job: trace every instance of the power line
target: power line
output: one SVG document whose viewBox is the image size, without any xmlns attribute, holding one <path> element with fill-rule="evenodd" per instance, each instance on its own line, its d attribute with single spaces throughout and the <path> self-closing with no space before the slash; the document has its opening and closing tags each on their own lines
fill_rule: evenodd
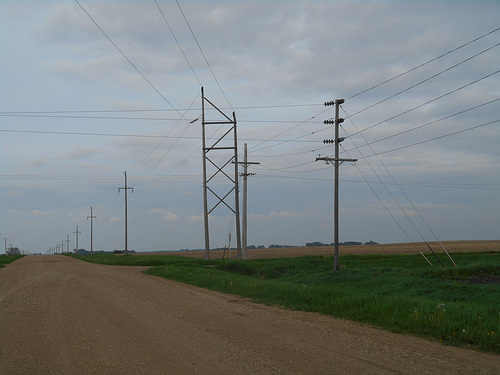
<svg viewBox="0 0 500 375">
<path fill-rule="evenodd" d="M 210 71 L 220 90 L 229 106 L 232 110 L 232 107 L 227 97 L 218 80 L 203 51 L 191 27 L 180 5 L 178 0 L 176 0 L 177 5 L 195 41 Z"/>
<path fill-rule="evenodd" d="M 86 116 L 55 114 L 47 114 L 25 113 L 0 113 L 0 117 L 16 117 L 39 118 L 60 118 L 69 119 L 67 118 L 76 119 L 97 119 L 118 120 L 122 120 L 161 121 L 180 121 L 181 119 L 177 118 L 146 117 L 135 117 L 113 116 Z M 186 120 L 187 120 L 184 116 L 182 119 Z"/>
<path fill-rule="evenodd" d="M 453 49 L 447 52 L 429 60 L 400 74 L 397 75 L 380 83 L 370 87 L 347 98 L 346 100 L 348 100 L 356 97 L 383 85 L 403 76 L 424 66 L 430 63 L 448 55 L 487 36 L 499 30 L 500 28 L 497 28 L 493 30 L 476 38 Z"/>
<path fill-rule="evenodd" d="M 111 176 L 94 176 L 82 175 L 80 176 L 68 175 L 0 175 L 0 180 L 33 180 L 37 181 L 50 180 L 64 180 L 73 181 L 71 180 L 121 181 L 123 177 Z M 402 186 L 408 186 L 428 188 L 471 190 L 496 191 L 500 190 L 500 185 L 496 184 L 475 184 L 424 182 L 408 182 L 410 181 L 403 182 L 399 181 L 398 184 Z M 282 179 L 305 180 L 320 181 L 331 182 L 331 178 L 311 177 L 301 177 L 292 175 L 288 176 L 284 175 L 270 174 L 260 172 L 256 177 L 263 178 L 277 178 Z M 202 174 L 172 175 L 167 174 L 163 175 L 149 175 L 146 179 L 152 180 L 168 178 L 171 179 L 198 179 L 202 177 Z M 274 168 L 263 166 L 264 169 L 293 174 L 297 172 L 283 171 L 278 168 Z M 365 183 L 364 181 L 347 179 L 341 179 L 341 182 L 350 183 Z M 308 172 L 322 171 L 331 168 L 327 166 L 320 169 L 308 171 Z M 116 191 L 116 189 L 112 189 L 115 200 L 119 195 Z M 380 181 L 368 181 L 372 184 L 380 184 Z M 385 184 L 392 185 L 395 183 L 386 181 Z M 100 211 L 106 211 L 104 208 Z"/>
<path fill-rule="evenodd" d="M 178 113 L 182 116 L 182 115 L 168 99 L 164 96 L 140 70 L 125 54 L 100 26 L 94 19 L 80 3 L 78 0 L 74 0 L 78 5 L 101 32 L 115 48 L 127 61 L 136 71 L 149 85 L 154 91 Z"/>
<path fill-rule="evenodd" d="M 93 136 L 118 137 L 152 138 L 184 139 L 199 140 L 200 136 L 171 136 L 157 135 L 135 134 L 106 133 L 77 132 L 59 131 L 26 130 L 4 129 L 0 129 L 0 132 L 13 133 L 38 134 L 59 135 Z M 299 143 L 316 143 L 317 141 L 310 140 L 290 139 L 277 139 L 276 142 L 288 143 L 292 142 Z M 258 142 L 260 141 L 265 142 L 270 141 L 266 139 L 256 138 L 239 137 L 240 140 Z M 207 139 L 219 139 L 212 135 L 205 138 Z"/>
<path fill-rule="evenodd" d="M 79 113 L 106 113 L 139 112 L 160 112 L 183 111 L 190 111 L 201 112 L 201 108 L 194 107 L 196 108 L 174 108 L 152 109 L 120 109 L 98 110 L 64 110 L 42 111 L 8 111 L 0 112 L 1 115 L 20 114 L 56 114 Z M 294 104 L 272 105 L 263 105 L 241 106 L 234 107 L 235 110 L 254 109 L 265 109 L 284 108 L 307 107 L 323 106 L 323 103 L 315 103 L 313 104 Z M 227 110 L 231 108 L 221 107 L 220 110 Z"/>
<path fill-rule="evenodd" d="M 309 162 L 303 163 L 296 165 L 283 167 L 281 168 L 274 168 L 266 166 L 261 164 L 261 167 L 267 170 L 271 170 L 281 172 L 298 174 L 309 173 L 320 171 L 324 170 L 329 168 L 330 167 L 325 167 L 312 170 L 292 171 L 287 170 L 287 169 L 291 169 L 315 163 L 315 161 L 311 161 Z"/>
<path fill-rule="evenodd" d="M 139 183 L 153 171 L 164 159 L 169 153 L 172 149 L 179 141 L 183 136 L 184 134 L 188 129 L 190 125 L 194 123 L 197 119 L 188 123 L 182 131 L 180 135 L 176 137 L 175 141 L 158 161 L 138 182 Z M 137 163 L 134 167 L 143 162 L 164 142 L 166 138 L 164 138 L 141 162 Z M 191 102 L 191 105 L 195 102 L 199 95 L 197 95 L 195 99 Z M 170 131 L 167 135 L 167 137 L 170 133 Z"/>
<path fill-rule="evenodd" d="M 496 191 L 500 191 L 500 185 L 496 184 L 462 184 L 442 183 L 410 182 L 397 182 L 398 185 L 405 186 L 428 188 L 450 189 L 471 190 Z M 322 181 L 331 183 L 331 178 L 309 177 L 304 177 L 270 174 L 266 174 L 261 172 L 255 177 L 262 178 L 269 178 L 273 179 L 275 178 L 282 179 L 301 180 Z M 341 182 L 346 183 L 366 184 L 366 181 L 345 179 L 340 179 Z M 382 184 L 380 181 L 367 181 L 372 185 Z M 395 183 L 385 181 L 385 185 L 395 185 Z M 328 169 L 329 167 L 323 168 Z"/>
<path fill-rule="evenodd" d="M 196 78 L 200 86 L 204 86 L 203 85 L 200 80 L 185 53 L 177 39 L 173 31 L 164 14 L 160 6 L 157 1 L 158 0 L 155 0 L 155 3 L 164 21 L 176 43 L 181 52 L 190 68 L 192 72 Z"/>
<path fill-rule="evenodd" d="M 428 126 L 432 125 L 445 120 L 465 113 L 484 106 L 498 101 L 500 100 L 500 97 L 481 104 L 475 106 L 461 111 L 426 123 L 394 134 L 389 136 L 384 137 L 374 141 L 369 142 L 356 148 L 348 150 L 346 151 L 351 151 L 355 149 L 359 149 L 385 140 L 393 138 L 397 136 L 405 134 L 422 128 Z"/>
<path fill-rule="evenodd" d="M 418 86 L 442 74 L 455 68 L 460 65 L 473 59 L 500 45 L 500 42 L 468 58 L 441 71 L 415 84 L 410 86 L 405 89 L 398 92 L 363 109 L 356 112 L 351 115 L 353 117 L 367 110 L 372 108 L 393 98 Z"/>
<path fill-rule="evenodd" d="M 376 172 L 368 160 L 364 160 L 380 182 L 384 187 L 388 193 L 403 213 L 414 229 L 418 234 L 425 243 L 425 238 L 412 220 L 395 197 L 391 191 Z M 437 237 L 424 219 L 420 213 L 410 200 L 401 187 L 396 181 L 392 174 L 390 173 L 388 169 L 379 157 L 377 156 L 378 160 L 383 167 L 394 183 L 399 189 L 403 195 L 428 229 L 432 234 L 434 236 L 435 240 L 439 242 Z M 359 153 L 363 156 L 362 153 L 354 142 L 352 138 L 350 138 L 351 141 L 356 148 Z M 357 128 L 351 117 L 351 121 L 354 127 Z M 365 138 L 361 133 L 361 135 L 366 144 L 367 142 Z M 369 146 L 373 153 L 374 151 L 370 144 Z"/>
<path fill-rule="evenodd" d="M 359 158 L 360 160 L 392 152 L 397 151 L 415 146 L 425 143 L 448 137 L 465 132 L 496 123 L 500 122 L 500 119 L 499 119 L 471 127 L 454 132 L 439 136 L 429 139 L 410 144 L 392 149 L 379 152 L 366 156 Z"/>
<path fill-rule="evenodd" d="M 328 109 L 326 109 L 315 115 L 311 117 L 306 120 L 300 122 L 294 126 L 286 130 L 281 132 L 270 138 L 250 148 L 250 150 L 254 150 L 259 147 L 259 146 L 276 138 L 302 125 L 311 121 L 321 114 L 325 113 Z M 277 144 L 273 145 L 261 148 L 255 151 L 259 151 L 277 146 Z M 297 137 L 299 138 L 303 138 L 310 135 L 314 134 L 314 131 L 313 133 L 309 133 L 303 136 Z"/>
<path fill-rule="evenodd" d="M 419 105 L 402 112 L 387 119 L 379 122 L 366 128 L 362 130 L 358 130 L 358 131 L 348 136 L 350 137 L 364 132 L 375 127 L 392 120 L 422 107 L 445 97 L 461 90 L 465 88 L 481 81 L 494 75 L 499 73 L 500 69 L 496 71 L 459 87 L 455 89 L 432 99 Z M 347 118 L 354 117 L 352 115 Z"/>
<path fill-rule="evenodd" d="M 94 119 L 115 120 L 119 120 L 164 121 L 176 121 L 187 120 L 186 117 L 178 118 L 149 117 L 135 117 L 113 116 L 91 116 L 55 114 L 41 114 L 25 112 L 27 113 L 20 112 L 16 113 L 10 112 L 0 112 L 0 117 L 14 117 L 37 118 L 61 118 L 65 119 L 69 118 L 74 119 Z M 298 125 L 304 124 L 304 121 L 296 120 L 280 120 L 258 119 L 244 119 L 237 122 L 246 123 L 298 123 Z M 186 109 L 184 114 L 185 116 L 189 109 Z M 188 122 L 190 123 L 196 119 L 196 118 Z"/>
</svg>

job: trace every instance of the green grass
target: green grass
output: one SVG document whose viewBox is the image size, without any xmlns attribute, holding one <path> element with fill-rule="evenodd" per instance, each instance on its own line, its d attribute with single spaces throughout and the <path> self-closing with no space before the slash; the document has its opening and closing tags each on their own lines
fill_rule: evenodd
<svg viewBox="0 0 500 375">
<path fill-rule="evenodd" d="M 0 255 L 0 268 L 4 267 L 5 264 L 8 264 L 13 262 L 18 259 L 22 258 L 25 255 Z"/>
<path fill-rule="evenodd" d="M 465 279 L 500 275 L 500 253 L 457 253 L 452 255 L 459 268 L 450 265 L 445 269 L 429 266 L 421 256 L 396 255 L 344 256 L 340 258 L 341 270 L 333 272 L 333 257 L 311 257 L 264 259 L 241 261 L 216 260 L 206 261 L 198 259 L 168 256 L 131 256 L 99 255 L 81 258 L 106 264 L 153 265 L 146 273 L 210 289 L 242 296 L 257 302 L 303 311 L 312 311 L 337 317 L 371 324 L 395 332 L 416 334 L 452 345 L 467 346 L 493 352 L 500 352 L 500 284 L 477 285 L 464 282 Z"/>
</svg>

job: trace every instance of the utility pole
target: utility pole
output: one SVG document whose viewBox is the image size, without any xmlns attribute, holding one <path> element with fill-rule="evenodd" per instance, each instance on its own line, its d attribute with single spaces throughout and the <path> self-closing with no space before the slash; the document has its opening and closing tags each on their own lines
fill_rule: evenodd
<svg viewBox="0 0 500 375">
<path fill-rule="evenodd" d="M 339 137 L 339 126 L 344 120 L 343 118 L 339 118 L 339 106 L 344 103 L 344 99 L 337 99 L 337 100 L 323 103 L 327 106 L 335 105 L 335 120 L 325 120 L 324 124 L 335 124 L 335 140 L 328 139 L 323 141 L 325 144 L 330 143 L 335 143 L 335 157 L 333 158 L 318 156 L 315 161 L 322 160 L 328 164 L 333 161 L 335 170 L 334 181 L 334 268 L 337 272 L 339 268 L 339 166 L 345 161 L 352 162 L 356 162 L 358 159 L 349 159 L 339 158 L 339 144 L 345 139 Z"/>
<path fill-rule="evenodd" d="M 237 163 L 243 165 L 244 171 L 239 175 L 243 177 L 243 206 L 242 211 L 243 209 L 242 224 L 242 259 L 245 260 L 247 256 L 247 177 L 256 174 L 254 173 L 248 173 L 248 165 L 252 164 L 256 165 L 261 163 L 259 162 L 248 162 L 247 153 L 247 145 L 245 142 L 244 147 L 244 161 Z"/>
<path fill-rule="evenodd" d="M 64 252 L 64 242 L 66 241 L 62 240 L 61 243 L 61 254 L 65 253 Z"/>
<path fill-rule="evenodd" d="M 67 253 L 69 253 L 69 243 L 71 242 L 69 238 L 69 235 L 67 235 L 66 244 Z"/>
<path fill-rule="evenodd" d="M 7 248 L 7 244 L 6 243 L 8 238 L 6 237 L 2 238 L 4 239 L 5 253 L 6 255 Z"/>
<path fill-rule="evenodd" d="M 133 188 L 127 186 L 127 175 L 125 170 L 124 174 L 125 182 L 125 186 L 121 188 L 118 189 L 118 193 L 121 189 L 125 190 L 125 253 L 127 256 L 128 252 L 128 204 L 127 202 L 128 190 L 132 190 L 133 192 Z"/>
<path fill-rule="evenodd" d="M 87 216 L 87 220 L 90 219 L 91 221 L 91 255 L 93 252 L 93 220 L 96 219 L 97 219 L 97 217 L 93 215 L 92 206 L 90 207 L 91 215 L 89 216 Z"/>
<path fill-rule="evenodd" d="M 76 225 L 76 231 L 74 233 L 76 236 L 76 241 L 75 246 L 76 244 L 75 250 L 75 254 L 78 254 L 78 235 L 82 233 L 78 230 L 78 225 Z"/>
</svg>

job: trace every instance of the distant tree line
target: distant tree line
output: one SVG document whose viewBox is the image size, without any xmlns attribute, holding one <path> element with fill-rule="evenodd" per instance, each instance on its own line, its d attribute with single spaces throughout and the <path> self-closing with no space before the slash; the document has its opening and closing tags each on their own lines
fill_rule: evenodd
<svg viewBox="0 0 500 375">
<path fill-rule="evenodd" d="M 123 254 L 126 252 L 123 250 L 119 250 L 107 251 L 101 250 L 97 250 L 92 252 L 95 254 L 102 254 L 106 253 L 111 254 L 109 253 L 116 254 Z M 90 255 L 91 253 L 91 252 L 84 249 L 79 249 L 77 253 L 77 255 Z M 136 253 L 135 250 L 128 250 L 128 253 Z"/>
<path fill-rule="evenodd" d="M 345 242 L 341 242 L 338 244 L 344 246 L 355 245 L 364 245 L 379 244 L 373 241 L 364 242 L 349 241 Z M 310 242 L 305 245 L 307 247 L 330 246 L 334 246 L 333 242 L 332 244 L 327 244 L 320 242 Z M 267 247 L 268 249 L 285 248 L 291 248 L 297 246 L 277 244 L 272 244 Z M 125 252 L 122 250 L 107 251 L 101 250 L 97 250 L 92 253 L 97 254 L 106 253 L 121 254 Z M 249 245 L 246 249 L 266 249 L 266 246 L 262 245 Z M 90 251 L 83 249 L 79 249 L 77 253 L 79 255 L 91 255 Z M 201 251 L 205 249 L 180 249 L 176 251 Z M 227 250 L 227 248 L 214 248 L 210 250 Z M 162 252 L 166 250 L 158 250 L 156 251 L 149 251 L 152 252 Z M 135 250 L 128 250 L 129 253 L 135 253 Z M 20 250 L 16 248 L 12 248 L 18 251 Z M 20 254 L 18 253 L 12 253 L 15 254 Z"/>
</svg>

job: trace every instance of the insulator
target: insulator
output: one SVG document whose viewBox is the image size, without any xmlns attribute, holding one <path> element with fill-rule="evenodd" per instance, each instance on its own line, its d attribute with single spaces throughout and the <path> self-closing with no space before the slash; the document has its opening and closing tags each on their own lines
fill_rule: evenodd
<svg viewBox="0 0 500 375">
<path fill-rule="evenodd" d="M 325 144 L 330 144 L 334 143 L 334 140 L 332 139 L 326 139 L 322 142 Z"/>
<path fill-rule="evenodd" d="M 334 124 L 335 123 L 334 120 L 324 120 L 324 124 Z"/>
<path fill-rule="evenodd" d="M 328 101 L 330 102 L 325 102 L 324 105 L 327 106 L 331 106 L 335 104 L 335 102 L 333 101 Z"/>
<path fill-rule="evenodd" d="M 339 124 L 345 121 L 344 120 L 343 118 L 342 118 L 338 118 L 337 123 Z"/>
</svg>

